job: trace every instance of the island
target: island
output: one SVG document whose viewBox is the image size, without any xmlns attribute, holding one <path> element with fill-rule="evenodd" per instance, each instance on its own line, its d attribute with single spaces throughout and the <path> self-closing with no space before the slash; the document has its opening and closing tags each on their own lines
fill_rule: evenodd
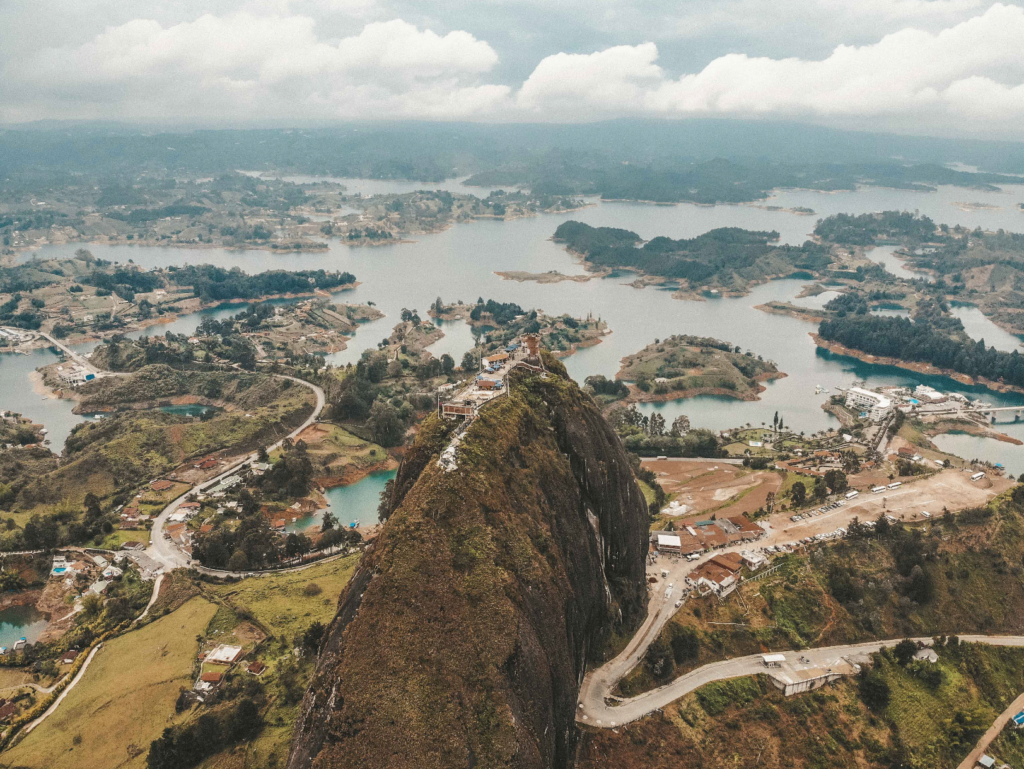
<svg viewBox="0 0 1024 769">
<path fill-rule="evenodd" d="M 732 227 L 715 229 L 694 238 L 677 240 L 659 236 L 645 243 L 636 232 L 617 228 L 595 227 L 576 221 L 568 221 L 557 227 L 552 240 L 565 244 L 568 251 L 582 260 L 586 270 L 605 275 L 614 270 L 634 271 L 663 285 L 676 288 L 679 298 L 700 298 L 704 292 L 733 296 L 747 294 L 752 286 L 776 278 L 792 276 L 811 276 L 825 272 L 833 260 L 826 246 L 809 241 L 802 246 L 778 245 L 779 233 L 766 231 L 751 231 Z"/>
<path fill-rule="evenodd" d="M 786 376 L 774 363 L 754 354 L 717 339 L 682 335 L 674 335 L 664 340 L 657 340 L 639 352 L 623 358 L 616 379 L 629 383 L 628 401 L 663 401 L 705 395 L 722 395 L 743 400 L 756 400 L 765 387 L 760 383 Z"/>
</svg>

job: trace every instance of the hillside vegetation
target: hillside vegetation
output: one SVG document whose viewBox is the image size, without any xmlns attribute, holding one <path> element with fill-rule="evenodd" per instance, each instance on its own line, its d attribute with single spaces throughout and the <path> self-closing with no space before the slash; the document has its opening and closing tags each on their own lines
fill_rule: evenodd
<svg viewBox="0 0 1024 769">
<path fill-rule="evenodd" d="M 775 364 L 749 353 L 743 354 L 729 343 L 715 339 L 681 335 L 674 335 L 649 345 L 639 352 L 623 358 L 616 379 L 635 382 L 640 391 L 658 397 L 673 393 L 715 390 L 733 394 L 740 398 L 753 398 L 762 388 L 758 382 L 782 376 Z"/>
<path fill-rule="evenodd" d="M 691 289 L 714 288 L 735 292 L 745 292 L 751 284 L 800 272 L 815 272 L 825 270 L 831 261 L 827 248 L 809 241 L 800 247 L 778 245 L 778 232 L 749 231 L 738 228 L 719 228 L 694 238 L 676 240 L 659 236 L 637 247 L 643 240 L 631 231 L 603 227 L 595 228 L 577 221 L 568 221 L 557 227 L 553 240 L 567 243 L 568 250 L 582 256 L 589 267 L 602 270 L 624 269 L 637 270 L 649 275 L 682 282 Z"/>
<path fill-rule="evenodd" d="M 362 769 L 437 766 L 541 767 L 566 766 L 574 752 L 576 695 L 586 659 L 598 658 L 613 632 L 630 633 L 645 613 L 644 561 L 647 511 L 621 444 L 592 401 L 565 377 L 562 366 L 547 356 L 548 375 L 510 378 L 510 394 L 486 407 L 465 433 L 458 451 L 458 468 L 447 473 L 436 464 L 453 426 L 430 416 L 424 423 L 396 478 L 384 531 L 355 574 L 320 652 L 319 666 L 303 703 L 289 767 L 358 767 Z"/>
<path fill-rule="evenodd" d="M 878 525 L 874 533 L 851 526 L 852 536 L 806 555 L 778 559 L 779 570 L 766 579 L 751 583 L 723 602 L 713 597 L 688 601 L 651 646 L 643 662 L 620 686 L 623 696 L 632 696 L 709 662 L 748 654 L 914 636 L 952 637 L 963 633 L 1024 635 L 1024 485 L 980 508 L 949 515 L 928 528 Z M 822 692 L 783 700 L 767 682 L 746 679 L 709 685 L 666 710 L 665 716 L 646 719 L 619 736 L 604 732 L 594 735 L 584 748 L 583 767 L 624 766 L 665 766 L 647 744 L 669 745 L 668 754 L 694 761 L 693 765 L 709 765 L 733 751 L 745 766 L 762 751 L 762 767 L 868 766 L 955 766 L 997 714 L 1024 690 L 1024 651 L 951 643 L 939 649 L 940 663 L 901 664 L 891 655 L 880 655 L 871 673 Z M 887 692 L 884 704 L 871 699 L 871 689 Z M 797 730 L 801 717 L 821 729 Z"/>
</svg>

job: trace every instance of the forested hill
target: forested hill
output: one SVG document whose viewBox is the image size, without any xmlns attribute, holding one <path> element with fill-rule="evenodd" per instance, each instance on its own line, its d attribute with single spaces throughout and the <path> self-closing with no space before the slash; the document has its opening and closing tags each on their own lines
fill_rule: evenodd
<svg viewBox="0 0 1024 769">
<path fill-rule="evenodd" d="M 887 240 L 891 239 L 918 243 L 935 240 L 937 232 L 936 224 L 929 217 L 901 211 L 886 211 L 879 213 L 871 213 L 856 215 L 841 213 L 830 216 L 818 221 L 813 233 L 823 240 L 837 243 L 855 245 L 873 245 L 879 240 Z"/>
<path fill-rule="evenodd" d="M 935 329 L 930 322 L 911 321 L 905 318 L 864 315 L 855 315 L 823 321 L 819 327 L 819 335 L 822 339 L 873 355 L 929 364 L 976 378 L 980 377 L 1024 388 L 1024 358 L 1015 351 L 1008 353 L 986 346 L 983 340 L 960 339 Z"/>
<path fill-rule="evenodd" d="M 639 270 L 647 274 L 686 282 L 692 288 L 711 286 L 744 291 L 749 284 L 801 271 L 818 272 L 827 268 L 831 260 L 825 247 L 810 242 L 798 247 L 777 245 L 779 234 L 773 231 L 751 231 L 738 228 L 719 228 L 690 239 L 675 240 L 667 237 L 657 237 L 639 247 L 642 240 L 635 232 L 612 228 L 597 228 L 575 221 L 568 221 L 559 226 L 554 235 L 555 242 L 565 242 L 570 251 L 582 255 L 589 265 L 598 268 Z"/>
</svg>

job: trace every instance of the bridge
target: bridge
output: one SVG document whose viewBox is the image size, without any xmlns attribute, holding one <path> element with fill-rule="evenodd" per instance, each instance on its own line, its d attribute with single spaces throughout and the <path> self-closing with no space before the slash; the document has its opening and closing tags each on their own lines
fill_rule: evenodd
<svg viewBox="0 0 1024 769">
<path fill-rule="evenodd" d="M 65 356 L 69 360 L 80 366 L 88 372 L 100 376 L 105 373 L 96 367 L 86 358 L 82 355 L 74 351 L 66 345 L 45 332 L 35 332 L 42 338 L 48 341 L 50 345 L 61 351 Z"/>
<path fill-rule="evenodd" d="M 1011 406 L 1007 407 L 976 407 L 971 410 L 977 413 L 990 417 L 992 423 L 996 423 L 998 414 L 1004 413 L 1013 412 L 1014 421 L 1019 421 L 1024 414 L 1024 406 Z"/>
</svg>

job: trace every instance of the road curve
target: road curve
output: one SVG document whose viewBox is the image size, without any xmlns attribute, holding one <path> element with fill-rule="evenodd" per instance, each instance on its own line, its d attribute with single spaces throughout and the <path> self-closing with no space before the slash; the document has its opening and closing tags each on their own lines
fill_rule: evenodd
<svg viewBox="0 0 1024 769">
<path fill-rule="evenodd" d="M 973 769 L 980 758 L 1014 715 L 1024 709 L 1024 694 L 1021 694 L 998 716 L 992 725 L 981 738 L 975 747 L 959 765 L 957 769 Z"/>
<path fill-rule="evenodd" d="M 609 728 L 633 721 L 659 709 L 711 682 L 753 675 L 765 672 L 761 655 L 755 654 L 711 663 L 684 674 L 670 683 L 632 698 L 609 704 L 606 700 L 618 679 L 611 681 L 592 674 L 587 676 L 580 693 L 577 721 L 596 727 Z M 895 646 L 903 638 L 785 652 L 807 658 L 816 666 L 824 666 L 849 655 L 864 655 L 876 652 L 884 646 Z M 983 643 L 996 646 L 1024 647 L 1024 636 L 960 635 L 961 642 Z M 932 645 L 931 636 L 910 639 L 925 645 Z"/>
<path fill-rule="evenodd" d="M 94 657 L 104 645 L 99 642 L 92 650 L 75 677 L 64 689 L 57 698 L 45 712 L 26 726 L 23 731 L 23 734 L 28 734 L 39 725 L 54 712 L 56 711 L 67 695 L 79 682 L 85 674 Z M 52 691 L 52 686 L 49 691 Z"/>
<path fill-rule="evenodd" d="M 164 528 L 169 517 L 174 513 L 190 494 L 215 485 L 242 467 L 252 463 L 258 457 L 258 452 L 254 452 L 238 460 L 227 469 L 212 479 L 190 489 L 169 503 L 157 517 L 152 528 L 150 545 L 145 551 L 147 555 L 161 564 L 166 571 L 190 566 L 190 558 L 176 547 L 172 541 L 164 537 Z M 269 453 L 280 447 L 285 440 L 295 438 L 319 418 L 326 404 L 324 391 L 318 386 L 298 378 L 281 374 L 272 375 L 293 381 L 312 390 L 316 396 L 316 405 L 310 416 L 298 427 L 286 436 L 265 449 Z M 234 572 L 200 569 L 214 576 L 227 577 L 240 577 L 247 576 L 252 572 Z"/>
</svg>

